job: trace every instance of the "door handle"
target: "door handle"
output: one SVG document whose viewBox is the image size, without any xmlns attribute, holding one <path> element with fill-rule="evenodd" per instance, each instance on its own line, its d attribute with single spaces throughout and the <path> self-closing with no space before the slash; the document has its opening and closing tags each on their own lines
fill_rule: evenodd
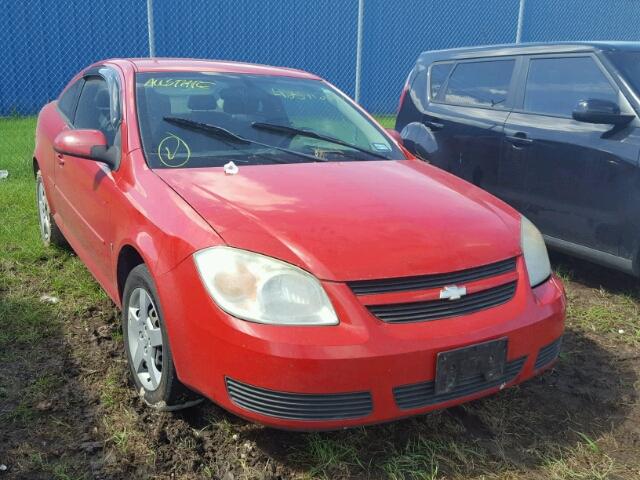
<svg viewBox="0 0 640 480">
<path fill-rule="evenodd" d="M 442 129 L 444 126 L 444 124 L 438 122 L 427 120 L 425 120 L 424 123 L 430 130 L 435 131 Z"/>
<path fill-rule="evenodd" d="M 58 165 L 62 166 L 66 163 L 65 162 L 63 155 L 60 153 L 58 153 L 56 154 L 57 160 Z"/>
<path fill-rule="evenodd" d="M 519 132 L 513 135 L 507 135 L 506 140 L 512 144 L 514 148 L 521 148 L 529 146 L 533 143 L 532 139 L 527 138 L 526 134 L 522 132 Z"/>
</svg>

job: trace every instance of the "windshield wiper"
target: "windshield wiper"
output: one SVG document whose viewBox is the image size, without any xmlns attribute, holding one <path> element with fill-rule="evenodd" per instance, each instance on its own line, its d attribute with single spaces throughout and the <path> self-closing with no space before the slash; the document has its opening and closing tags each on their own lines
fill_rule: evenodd
<svg viewBox="0 0 640 480">
<path fill-rule="evenodd" d="M 251 127 L 261 130 L 275 132 L 293 136 L 303 136 L 329 142 L 359 151 L 375 157 L 387 160 L 390 159 L 385 155 L 371 151 L 354 144 L 310 130 L 292 127 L 284 125 L 261 122 L 254 122 Z"/>
<path fill-rule="evenodd" d="M 245 144 L 249 144 L 251 142 L 221 127 L 206 123 L 196 121 L 180 117 L 164 116 L 163 120 L 173 124 L 194 130 L 198 130 L 209 133 L 214 134 L 219 137 L 238 143 Z"/>
<path fill-rule="evenodd" d="M 280 151 L 308 159 L 315 162 L 323 162 L 327 160 L 308 154 L 268 144 L 245 138 L 226 129 L 212 124 L 206 123 L 180 117 L 164 116 L 163 120 L 181 127 L 201 132 L 237 143 L 247 145 L 252 144 Z M 289 163 L 281 161 L 280 163 Z"/>
</svg>

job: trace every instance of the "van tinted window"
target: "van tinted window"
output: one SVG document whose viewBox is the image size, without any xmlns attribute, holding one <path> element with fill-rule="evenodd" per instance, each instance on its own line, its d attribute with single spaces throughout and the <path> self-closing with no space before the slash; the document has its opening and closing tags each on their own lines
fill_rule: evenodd
<svg viewBox="0 0 640 480">
<path fill-rule="evenodd" d="M 430 93 L 430 99 L 436 99 L 437 95 L 449 74 L 454 64 L 451 63 L 447 63 L 443 64 L 435 64 L 431 66 L 430 71 L 429 87 Z"/>
<path fill-rule="evenodd" d="M 530 63 L 525 90 L 524 109 L 529 112 L 566 117 L 570 118 L 579 101 L 587 99 L 599 99 L 612 101 L 617 103 L 617 94 L 602 72 L 591 57 L 562 57 L 560 58 L 546 58 L 532 59 Z"/>
<path fill-rule="evenodd" d="M 455 68 L 449 80 L 445 94 L 445 103 L 475 106 L 482 106 L 496 108 L 503 108 L 506 100 L 515 62 L 513 59 L 505 60 L 460 63 Z"/>
</svg>

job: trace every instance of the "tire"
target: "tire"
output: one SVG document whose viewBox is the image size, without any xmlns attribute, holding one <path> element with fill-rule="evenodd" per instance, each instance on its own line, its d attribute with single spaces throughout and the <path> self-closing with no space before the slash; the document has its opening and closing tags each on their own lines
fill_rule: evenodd
<svg viewBox="0 0 640 480">
<path fill-rule="evenodd" d="M 149 270 L 143 263 L 133 269 L 126 280 L 123 296 L 122 324 L 125 349 L 130 372 L 137 391 L 146 404 L 158 410 L 176 410 L 190 407 L 200 402 L 202 399 L 182 385 L 177 378 L 158 294 Z M 146 310 L 144 317 L 140 316 L 142 309 Z"/>
<path fill-rule="evenodd" d="M 36 204 L 38 211 L 38 215 L 40 232 L 40 236 L 43 243 L 47 247 L 51 245 L 62 248 L 67 248 L 68 244 L 62 233 L 57 225 L 49 208 L 49 203 L 44 186 L 42 175 L 39 169 L 36 174 Z"/>
</svg>

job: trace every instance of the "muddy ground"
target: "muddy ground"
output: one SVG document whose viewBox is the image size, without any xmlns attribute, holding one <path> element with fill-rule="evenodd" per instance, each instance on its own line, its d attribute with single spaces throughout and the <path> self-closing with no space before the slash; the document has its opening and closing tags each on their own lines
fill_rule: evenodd
<svg viewBox="0 0 640 480">
<path fill-rule="evenodd" d="M 556 368 L 541 377 L 494 396 L 459 407 L 389 424 L 329 433 L 294 433 L 274 430 L 246 422 L 207 402 L 182 413 L 160 413 L 145 407 L 131 387 L 126 368 L 117 310 L 95 285 L 77 293 L 42 276 L 60 270 L 72 281 L 92 282 L 73 254 L 52 252 L 35 259 L 0 261 L 0 402 L 0 466 L 1 479 L 123 479 L 142 478 L 165 479 L 216 478 L 220 479 L 359 478 L 521 478 L 640 479 L 640 284 L 627 276 L 554 255 L 554 266 L 566 281 L 569 299 L 569 318 L 561 358 Z M 40 298 L 44 294 L 54 296 L 54 301 Z"/>
</svg>

